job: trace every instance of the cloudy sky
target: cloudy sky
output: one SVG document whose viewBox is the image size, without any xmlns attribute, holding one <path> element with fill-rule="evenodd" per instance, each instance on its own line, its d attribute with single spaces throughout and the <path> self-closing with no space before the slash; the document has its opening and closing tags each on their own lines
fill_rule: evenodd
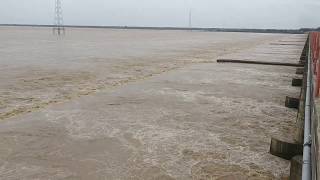
<svg viewBox="0 0 320 180">
<path fill-rule="evenodd" d="M 287 28 L 316 27 L 320 27 L 320 0 L 62 0 L 65 25 L 109 25 L 132 26 L 165 26 L 184 27 L 188 26 L 189 9 L 192 8 L 192 23 L 194 27 L 213 27 L 236 28 Z M 0 24 L 10 24 L 14 23 L 29 24 L 52 24 L 54 12 L 54 0 L 0 0 Z"/>
</svg>

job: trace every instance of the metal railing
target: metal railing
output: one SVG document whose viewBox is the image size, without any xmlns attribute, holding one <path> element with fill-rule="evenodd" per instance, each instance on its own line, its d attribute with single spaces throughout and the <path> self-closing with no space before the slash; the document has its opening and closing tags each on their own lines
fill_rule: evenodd
<svg viewBox="0 0 320 180">
<path fill-rule="evenodd" d="M 310 40 L 309 43 L 307 63 L 307 78 L 305 105 L 304 129 L 304 134 L 303 155 L 302 176 L 302 180 L 311 180 L 312 175 L 311 154 L 311 148 L 312 144 L 311 137 L 311 99 L 312 73 L 311 53 L 310 46 Z"/>
</svg>

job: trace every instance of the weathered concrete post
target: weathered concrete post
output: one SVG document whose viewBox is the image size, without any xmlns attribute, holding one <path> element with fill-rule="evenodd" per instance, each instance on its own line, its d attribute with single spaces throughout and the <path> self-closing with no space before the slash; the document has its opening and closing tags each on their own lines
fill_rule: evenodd
<svg viewBox="0 0 320 180">
<path fill-rule="evenodd" d="M 291 160 L 294 156 L 301 155 L 302 155 L 303 151 L 303 145 L 293 143 L 282 141 L 278 139 L 274 138 L 271 139 L 270 152 L 271 154 L 285 159 L 287 160 Z"/>
<path fill-rule="evenodd" d="M 297 68 L 296 70 L 296 74 L 300 74 L 298 75 L 303 74 L 304 74 L 304 68 Z"/>
<path fill-rule="evenodd" d="M 299 156 L 296 156 L 291 159 L 290 176 L 289 180 L 301 180 L 302 178 L 302 168 L 303 158 L 300 154 Z"/>
<path fill-rule="evenodd" d="M 296 86 L 296 87 L 304 85 L 303 84 L 303 79 L 301 78 L 293 78 L 292 82 L 292 86 Z"/>
<path fill-rule="evenodd" d="M 288 97 L 288 96 L 286 97 L 285 106 L 289 108 L 299 109 L 300 101 L 300 99 L 298 98 Z"/>
</svg>

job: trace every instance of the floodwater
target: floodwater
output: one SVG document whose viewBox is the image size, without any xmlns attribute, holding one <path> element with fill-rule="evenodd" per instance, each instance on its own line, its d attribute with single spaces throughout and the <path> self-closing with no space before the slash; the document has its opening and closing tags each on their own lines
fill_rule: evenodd
<svg viewBox="0 0 320 180">
<path fill-rule="evenodd" d="M 295 74 L 295 68 L 289 67 L 231 64 L 216 64 L 216 58 L 227 58 L 287 62 L 297 63 L 307 36 L 303 35 L 238 33 L 225 33 L 177 31 L 89 29 L 68 29 L 66 35 L 62 37 L 53 36 L 49 28 L 24 28 L 0 27 L 0 33 L 0 129 L 0 179 L 108 179 L 171 179 L 217 179 L 221 180 L 262 179 L 285 179 L 289 172 L 289 161 L 268 154 L 270 138 L 274 136 L 284 139 L 293 139 L 296 111 L 284 107 L 285 95 L 299 96 L 299 88 L 291 87 L 291 81 Z"/>
</svg>

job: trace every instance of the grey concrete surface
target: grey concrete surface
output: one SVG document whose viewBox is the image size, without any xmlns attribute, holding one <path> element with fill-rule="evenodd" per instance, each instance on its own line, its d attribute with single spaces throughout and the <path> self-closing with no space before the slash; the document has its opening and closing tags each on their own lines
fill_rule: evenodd
<svg viewBox="0 0 320 180">
<path fill-rule="evenodd" d="M 271 136 L 293 139 L 296 110 L 284 108 L 285 95 L 299 96 L 299 88 L 290 86 L 295 73 L 296 68 L 288 67 L 235 64 L 218 64 L 214 61 L 219 57 L 228 57 L 287 62 L 297 62 L 303 45 L 272 45 L 281 41 L 301 41 L 305 39 L 304 35 L 249 34 L 241 33 L 217 33 L 168 31 L 73 30 L 63 39 L 46 41 L 41 45 L 33 47 L 36 52 L 20 56 L 31 47 L 21 46 L 38 34 L 43 38 L 49 36 L 48 29 L 37 30 L 29 29 L 23 36 L 31 36 L 14 40 L 8 37 L 16 37 L 21 30 L 12 29 L 7 36 L 1 35 L 7 44 L 14 43 L 14 48 L 4 46 L 0 48 L 4 58 L 1 59 L 2 68 L 1 75 L 7 75 L 7 80 L 1 80 L 1 90 L 23 95 L 18 86 L 23 88 L 39 84 L 35 89 L 24 89 L 26 96 L 37 95 L 42 102 L 44 94 L 59 94 L 61 89 L 69 87 L 66 91 L 76 93 L 82 86 L 96 90 L 67 98 L 57 98 L 46 104 L 37 108 L 21 105 L 29 110 L 4 117 L 0 124 L 0 179 L 91 179 L 138 179 L 171 179 L 217 179 L 221 180 L 234 179 L 282 179 L 289 176 L 289 161 L 268 154 Z M 65 47 L 63 58 L 57 58 L 54 52 L 44 51 L 49 46 L 56 48 Z M 18 78 L 34 79 L 33 84 L 29 81 L 24 84 L 19 84 Z M 74 78 L 85 73 L 92 75 L 79 81 Z M 107 83 L 115 73 L 118 77 L 113 85 Z M 18 101 L 10 101 L 10 97 L 1 94 L 13 104 L 24 104 Z M 54 82 L 49 78 L 42 82 L 39 78 L 54 76 Z M 114 40 L 107 45 L 103 43 L 109 38 Z M 64 73 L 69 75 L 63 78 L 55 78 Z M 120 42 L 128 47 L 117 47 Z M 31 63 L 23 62 L 24 58 L 29 59 Z M 22 52 L 18 56 L 11 52 Z M 142 63 L 136 66 L 129 66 L 136 63 Z M 33 41 L 41 42 L 41 38 Z M 51 58 L 44 61 L 43 57 Z M 106 47 L 116 47 L 112 50 Z M 100 61 L 93 61 L 98 57 Z M 96 33 L 90 36 L 91 31 Z M 11 54 L 13 61 L 9 60 Z M 105 81 L 100 80 L 105 76 Z"/>
</svg>

